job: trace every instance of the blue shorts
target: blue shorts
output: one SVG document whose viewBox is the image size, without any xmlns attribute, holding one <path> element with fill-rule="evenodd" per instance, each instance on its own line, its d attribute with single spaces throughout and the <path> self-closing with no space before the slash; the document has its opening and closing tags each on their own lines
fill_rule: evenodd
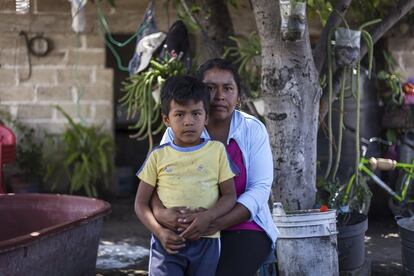
<svg viewBox="0 0 414 276">
<path fill-rule="evenodd" d="M 168 254 L 162 246 L 159 240 L 154 236 L 151 237 L 151 244 L 149 266 L 149 276 L 182 276 L 186 275 L 197 276 L 210 276 L 215 275 L 220 253 L 220 239 L 216 238 L 204 238 L 194 241 L 188 242 L 184 248 L 180 249 L 177 254 Z"/>
</svg>

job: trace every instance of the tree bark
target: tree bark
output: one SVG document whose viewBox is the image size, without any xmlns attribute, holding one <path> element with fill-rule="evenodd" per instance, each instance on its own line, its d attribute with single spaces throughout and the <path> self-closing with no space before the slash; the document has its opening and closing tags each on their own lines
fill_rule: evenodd
<svg viewBox="0 0 414 276">
<path fill-rule="evenodd" d="M 262 47 L 262 90 L 267 110 L 265 118 L 273 153 L 275 178 L 272 189 L 273 195 L 276 201 L 281 201 L 285 208 L 292 210 L 312 208 L 315 202 L 316 186 L 316 150 L 319 103 L 321 90 L 318 80 L 318 74 L 313 60 L 309 38 L 308 26 L 306 26 L 304 38 L 297 42 L 286 42 L 281 39 L 279 2 L 266 0 L 251 0 Z"/>
</svg>

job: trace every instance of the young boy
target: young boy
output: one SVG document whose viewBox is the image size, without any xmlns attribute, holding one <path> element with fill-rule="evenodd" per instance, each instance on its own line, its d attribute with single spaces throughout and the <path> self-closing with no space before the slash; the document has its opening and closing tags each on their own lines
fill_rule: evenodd
<svg viewBox="0 0 414 276">
<path fill-rule="evenodd" d="M 235 205 L 236 197 L 233 181 L 234 174 L 228 160 L 224 145 L 217 141 L 202 140 L 200 136 L 208 121 L 209 92 L 203 83 L 192 77 L 171 77 L 165 83 L 161 91 L 161 101 L 162 117 L 165 124 L 172 129 L 174 136 L 173 142 L 155 148 L 150 154 L 142 167 L 137 174 L 140 180 L 135 202 L 135 212 L 142 222 L 152 233 L 149 274 L 157 276 L 170 275 L 214 275 L 216 270 L 220 252 L 219 232 L 207 237 L 201 236 L 207 229 L 210 222 L 228 212 Z M 154 188 L 165 207 L 187 206 L 192 209 L 205 208 L 204 212 L 199 213 L 188 228 L 182 233 L 175 233 L 161 226 L 154 217 L 150 208 L 150 201 Z M 185 240 L 185 247 L 181 248 L 176 244 L 181 244 Z"/>
</svg>

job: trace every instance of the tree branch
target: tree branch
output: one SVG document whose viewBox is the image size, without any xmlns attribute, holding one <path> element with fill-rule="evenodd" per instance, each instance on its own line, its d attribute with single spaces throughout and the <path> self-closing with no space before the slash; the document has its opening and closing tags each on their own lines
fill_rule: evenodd
<svg viewBox="0 0 414 276">
<path fill-rule="evenodd" d="M 314 59 L 316 68 L 320 74 L 322 71 L 326 56 L 326 48 L 329 31 L 334 28 L 338 26 L 342 20 L 341 16 L 345 15 L 352 1 L 353 0 L 339 0 L 336 4 L 328 19 L 326 24 L 323 29 L 320 37 L 314 49 L 313 54 Z"/>
<path fill-rule="evenodd" d="M 382 20 L 380 24 L 376 25 L 370 33 L 372 37 L 374 44 L 392 27 L 414 7 L 414 0 L 400 0 L 391 12 Z M 361 58 L 367 53 L 367 46 L 364 42 L 361 49 Z"/>
<path fill-rule="evenodd" d="M 186 3 L 186 10 L 189 10 L 188 3 L 199 5 L 200 10 L 192 15 L 193 18 L 201 28 L 207 48 L 210 52 L 210 57 L 220 57 L 224 52 L 224 46 L 235 46 L 235 42 L 228 38 L 229 36 L 234 35 L 234 29 L 227 3 L 225 0 L 186 0 L 188 1 L 181 0 L 181 3 Z"/>
<path fill-rule="evenodd" d="M 393 26 L 414 7 L 414 0 L 400 0 L 396 6 L 390 12 L 379 24 L 374 27 L 370 33 L 372 37 L 374 45 L 392 26 Z M 320 105 L 320 109 L 319 122 L 321 123 L 324 119 L 328 111 L 328 93 L 324 93 L 321 98 Z M 335 98 L 339 90 L 339 79 L 342 73 L 342 69 L 336 71 L 333 78 L 333 98 Z M 361 49 L 361 60 L 366 54 L 368 49 L 366 44 L 363 42 Z"/>
<path fill-rule="evenodd" d="M 216 48 L 213 41 L 212 41 L 204 27 L 198 19 L 199 18 L 194 17 L 191 12 L 185 0 L 180 0 L 180 2 L 183 7 L 185 11 L 193 22 L 195 24 L 199 27 L 207 46 L 213 56 L 219 56 L 220 54 Z"/>
</svg>

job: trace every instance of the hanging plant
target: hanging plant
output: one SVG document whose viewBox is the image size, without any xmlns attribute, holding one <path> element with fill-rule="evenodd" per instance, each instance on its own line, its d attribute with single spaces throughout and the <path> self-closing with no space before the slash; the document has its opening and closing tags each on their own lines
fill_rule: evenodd
<svg viewBox="0 0 414 276">
<path fill-rule="evenodd" d="M 282 39 L 286 41 L 297 41 L 302 39 L 304 34 L 306 22 L 306 1 L 302 0 L 279 0 L 280 9 L 281 17 L 281 29 Z"/>
<path fill-rule="evenodd" d="M 336 40 L 335 49 L 335 62 L 339 67 L 352 66 L 359 60 L 360 54 L 360 50 L 361 30 L 352 30 L 348 28 L 337 28 L 335 32 L 335 42 Z"/>
<path fill-rule="evenodd" d="M 234 59 L 234 63 L 238 65 L 238 72 L 242 77 L 244 81 L 248 86 L 248 93 L 251 98 L 256 98 L 260 97 L 261 93 L 260 87 L 261 75 L 261 67 L 260 63 L 261 49 L 260 38 L 256 32 L 252 32 L 248 37 L 238 36 L 230 36 L 229 38 L 234 41 L 235 41 L 237 46 L 229 47 L 227 46 L 222 58 L 230 58 Z"/>
<path fill-rule="evenodd" d="M 149 139 L 149 148 L 153 148 L 153 136 L 159 133 L 164 129 L 164 125 L 160 119 L 159 120 L 161 111 L 160 106 L 159 94 L 161 87 L 167 78 L 173 76 L 185 74 L 185 69 L 181 61 L 175 58 L 165 58 L 160 60 L 151 59 L 148 69 L 137 74 L 130 76 L 123 84 L 122 91 L 126 93 L 120 100 L 121 105 L 127 106 L 127 119 L 134 118 L 138 115 L 138 119 L 135 124 L 128 127 L 137 132 L 130 137 L 138 140 Z"/>
<path fill-rule="evenodd" d="M 360 51 L 360 41 L 362 36 L 368 47 L 369 67 L 368 66 L 369 78 L 371 74 L 373 55 L 373 44 L 372 39 L 369 33 L 362 29 L 381 20 L 374 20 L 364 24 L 357 30 L 351 30 L 348 28 L 338 28 L 331 30 L 328 36 L 327 54 L 328 70 L 328 96 L 330 104 L 328 108 L 328 162 L 324 177 L 328 181 L 335 181 L 341 157 L 343 120 L 345 84 L 347 79 L 351 80 L 351 84 L 355 83 L 355 85 L 351 85 L 352 94 L 355 96 L 356 106 L 355 151 L 356 149 L 355 162 L 355 166 L 356 186 L 361 188 L 359 192 L 354 195 L 358 198 L 350 199 L 360 203 L 361 199 L 364 203 L 370 195 L 367 191 L 366 186 L 359 174 L 358 169 L 360 154 L 360 129 L 359 125 L 360 109 Z M 332 121 L 332 88 L 333 56 L 332 45 L 335 45 L 335 63 L 338 68 L 342 68 L 342 75 L 340 80 L 339 109 L 339 113 L 337 145 L 337 149 L 335 163 L 332 169 L 333 153 L 332 148 L 333 144 Z M 362 206 L 353 203 L 351 207 Z M 336 40 L 332 40 L 334 32 Z"/>
</svg>

